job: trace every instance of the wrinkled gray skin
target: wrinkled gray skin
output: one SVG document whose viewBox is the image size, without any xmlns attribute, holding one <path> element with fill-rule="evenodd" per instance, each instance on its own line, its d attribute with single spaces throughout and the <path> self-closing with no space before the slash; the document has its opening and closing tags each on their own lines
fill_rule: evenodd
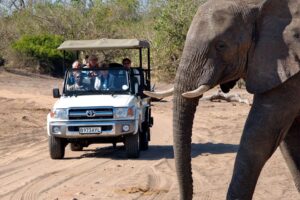
<svg viewBox="0 0 300 200">
<path fill-rule="evenodd" d="M 300 121 L 297 117 L 300 110 L 300 75 L 299 71 L 300 65 L 300 21 L 299 17 L 300 11 L 300 0 L 269 0 L 265 1 L 219 0 L 210 0 L 200 7 L 191 24 L 186 41 L 180 65 L 177 72 L 174 89 L 174 111 L 173 116 L 174 150 L 175 160 L 180 192 L 180 199 L 188 200 L 192 199 L 193 191 L 191 167 L 191 137 L 194 114 L 200 98 L 188 99 L 183 97 L 182 93 L 193 90 L 202 85 L 208 85 L 212 87 L 221 84 L 223 89 L 228 91 L 233 85 L 231 81 L 245 77 L 247 90 L 254 95 L 254 101 L 245 125 L 236 159 L 232 178 L 226 199 L 235 199 L 246 200 L 251 199 L 260 173 L 264 165 L 279 145 L 293 176 L 298 191 L 300 187 Z"/>
</svg>

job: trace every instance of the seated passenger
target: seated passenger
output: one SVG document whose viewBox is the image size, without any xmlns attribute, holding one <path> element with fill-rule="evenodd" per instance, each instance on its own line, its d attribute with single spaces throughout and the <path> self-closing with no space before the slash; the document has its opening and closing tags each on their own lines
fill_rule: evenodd
<svg viewBox="0 0 300 200">
<path fill-rule="evenodd" d="M 84 64 L 82 65 L 87 65 L 88 63 L 89 55 L 85 55 L 85 56 L 82 62 Z"/>
<path fill-rule="evenodd" d="M 88 57 L 88 63 L 82 68 L 87 69 L 99 68 L 99 66 L 98 59 L 96 55 L 92 55 Z M 84 72 L 86 76 L 90 78 L 91 78 L 92 82 L 94 82 L 94 80 L 97 75 L 95 72 L 96 71 L 84 71 L 83 74 Z"/>
<path fill-rule="evenodd" d="M 135 75 L 134 76 L 137 80 L 139 85 L 141 85 L 141 75 L 139 70 L 135 68 L 131 68 L 131 60 L 128 58 L 124 58 L 122 61 L 122 63 L 125 69 L 130 70 L 131 75 Z"/>
<path fill-rule="evenodd" d="M 131 60 L 128 58 L 124 58 L 122 61 L 122 63 L 125 69 L 130 70 L 131 66 Z"/>
<path fill-rule="evenodd" d="M 91 55 L 90 57 L 89 55 L 88 62 L 84 68 L 95 68 L 99 67 L 98 60 L 97 56 L 95 55 Z"/>
<path fill-rule="evenodd" d="M 74 81 L 76 81 L 72 84 L 69 84 L 68 82 L 67 89 L 67 90 L 72 91 L 84 91 L 89 90 L 88 84 L 84 84 L 83 81 L 83 77 L 81 72 L 74 72 L 73 77 L 74 75 Z"/>
<path fill-rule="evenodd" d="M 106 69 L 105 70 L 101 70 L 99 71 L 99 75 L 95 78 L 95 82 L 94 87 L 96 90 L 110 90 L 115 88 L 114 83 L 115 79 L 113 75 L 109 73 L 108 69 L 109 65 L 105 63 L 103 65 L 102 63 L 102 68 Z"/>
<path fill-rule="evenodd" d="M 82 66 L 79 60 L 75 60 L 72 65 L 72 69 L 80 69 Z"/>
<path fill-rule="evenodd" d="M 75 60 L 72 65 L 72 69 L 80 69 L 82 66 L 79 60 Z M 71 85 L 75 83 L 75 80 L 73 72 L 70 77 L 69 75 L 69 78 L 67 82 L 67 84 Z"/>
</svg>

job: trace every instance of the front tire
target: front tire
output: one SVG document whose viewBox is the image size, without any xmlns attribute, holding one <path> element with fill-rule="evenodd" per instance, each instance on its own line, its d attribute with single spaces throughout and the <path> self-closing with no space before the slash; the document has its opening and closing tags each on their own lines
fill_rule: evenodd
<svg viewBox="0 0 300 200">
<path fill-rule="evenodd" d="M 140 153 L 139 135 L 139 134 L 140 133 L 137 133 L 133 135 L 127 135 L 125 138 L 125 147 L 128 159 L 129 158 L 138 158 Z"/>
<path fill-rule="evenodd" d="M 148 150 L 149 146 L 149 137 L 150 129 L 148 128 L 140 132 L 140 151 L 141 149 L 143 151 Z"/>
<path fill-rule="evenodd" d="M 53 159 L 60 159 L 64 158 L 65 150 L 65 148 L 64 139 L 53 136 L 49 136 L 48 141 L 49 141 L 49 145 L 50 157 Z"/>
</svg>

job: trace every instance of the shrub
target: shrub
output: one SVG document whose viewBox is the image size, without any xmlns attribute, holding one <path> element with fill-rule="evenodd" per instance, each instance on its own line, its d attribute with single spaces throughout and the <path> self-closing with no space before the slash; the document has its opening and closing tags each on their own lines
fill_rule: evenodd
<svg viewBox="0 0 300 200">
<path fill-rule="evenodd" d="M 205 1 L 203 0 L 197 0 L 181 1 L 169 0 L 166 5 L 160 8 L 161 12 L 156 18 L 156 22 L 154 26 L 155 34 L 154 46 L 158 53 L 156 56 L 159 61 L 156 65 L 157 66 L 156 70 L 160 72 L 159 78 L 166 80 L 167 79 L 174 79 L 177 68 L 178 67 L 185 41 L 187 32 L 193 17 L 199 5 Z"/>
<path fill-rule="evenodd" d="M 31 57 L 35 59 L 39 62 L 40 67 L 40 71 L 44 73 L 50 73 L 56 75 L 58 75 L 62 73 L 63 52 L 56 49 L 64 40 L 62 36 L 57 35 L 45 34 L 39 35 L 24 35 L 18 40 L 12 44 L 12 47 L 16 52 L 26 56 Z M 71 60 L 72 55 L 67 53 L 67 60 Z"/>
</svg>

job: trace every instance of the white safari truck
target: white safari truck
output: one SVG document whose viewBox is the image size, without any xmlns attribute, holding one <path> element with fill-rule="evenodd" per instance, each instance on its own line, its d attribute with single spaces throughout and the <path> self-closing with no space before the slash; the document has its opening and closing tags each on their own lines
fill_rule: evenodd
<svg viewBox="0 0 300 200">
<path fill-rule="evenodd" d="M 153 124 L 153 119 L 151 116 L 151 111 L 150 98 L 143 95 L 143 90 L 150 90 L 150 47 L 148 42 L 135 39 L 101 39 L 99 40 L 75 40 L 63 42 L 58 49 L 64 51 L 74 51 L 78 52 L 87 50 L 100 51 L 116 49 L 129 49 L 136 50 L 139 55 L 139 66 L 133 67 L 129 70 L 125 69 L 122 64 L 114 63 L 109 63 L 109 67 L 103 68 L 82 68 L 78 69 L 66 68 L 63 87 L 61 94 L 58 88 L 53 88 L 53 97 L 58 98 L 47 118 L 47 129 L 50 155 L 52 159 L 60 159 L 64 158 L 65 148 L 69 143 L 72 151 L 79 151 L 91 144 L 96 143 L 111 143 L 115 146 L 119 142 L 124 142 L 127 158 L 137 158 L 140 154 L 140 150 L 147 150 L 150 139 L 150 128 Z M 144 51 L 146 54 L 146 62 L 142 60 Z M 143 67 L 143 63 L 147 63 L 147 67 Z"/>
</svg>

